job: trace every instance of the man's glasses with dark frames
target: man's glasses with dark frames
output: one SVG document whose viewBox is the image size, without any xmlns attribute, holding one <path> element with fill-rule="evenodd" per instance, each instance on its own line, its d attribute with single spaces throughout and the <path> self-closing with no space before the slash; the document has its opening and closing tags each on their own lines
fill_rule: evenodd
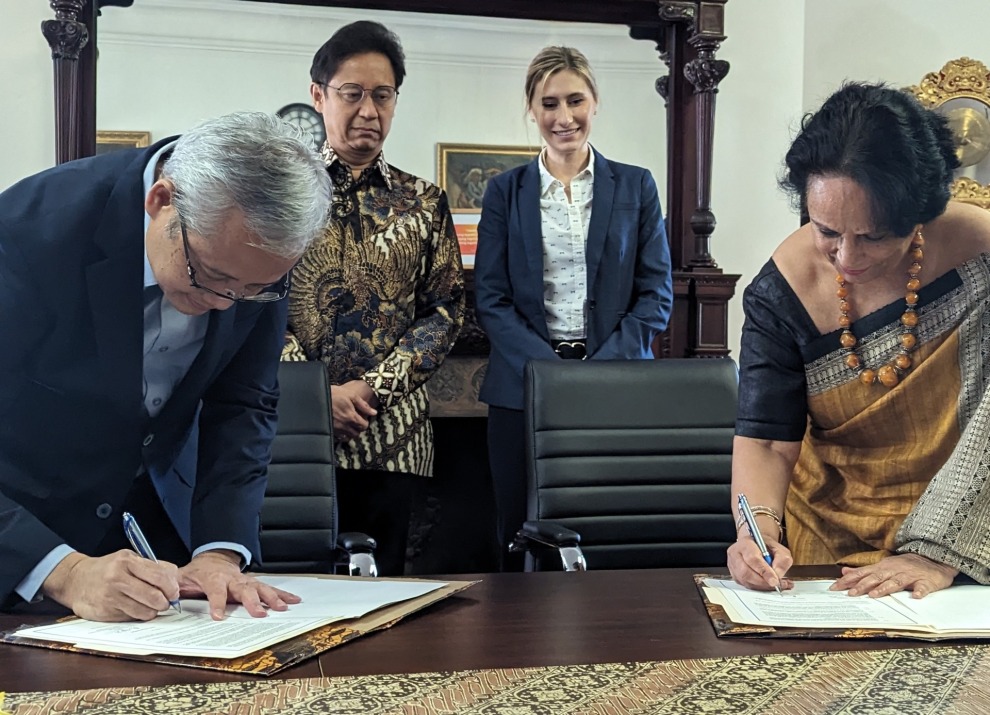
<svg viewBox="0 0 990 715">
<path fill-rule="evenodd" d="M 373 88 L 367 89 L 356 83 L 346 83 L 336 87 L 326 83 L 321 83 L 325 88 L 335 90 L 340 98 L 347 104 L 357 104 L 363 101 L 365 96 L 370 94 L 374 103 L 381 107 L 388 107 L 396 101 L 398 91 L 395 87 L 384 85 Z"/>
<path fill-rule="evenodd" d="M 219 292 L 201 284 L 196 279 L 196 271 L 191 262 L 191 256 L 185 221 L 180 216 L 179 220 L 186 262 L 186 266 L 191 286 L 227 300 L 234 302 L 274 302 L 284 299 L 288 293 L 290 286 L 290 277 L 287 273 L 278 291 L 266 290 L 253 295 L 239 295 L 233 291 Z"/>
</svg>

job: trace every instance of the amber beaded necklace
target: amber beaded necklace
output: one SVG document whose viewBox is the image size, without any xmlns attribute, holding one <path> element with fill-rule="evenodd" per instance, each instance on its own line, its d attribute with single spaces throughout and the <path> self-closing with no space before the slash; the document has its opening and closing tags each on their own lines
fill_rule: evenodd
<svg viewBox="0 0 990 715">
<path fill-rule="evenodd" d="M 879 383 L 890 389 L 896 386 L 913 364 L 911 354 L 917 344 L 916 330 L 918 323 L 916 308 L 920 283 L 919 275 L 922 267 L 924 239 L 919 228 L 912 242 L 909 252 L 913 260 L 907 271 L 908 279 L 906 285 L 905 310 L 900 319 L 902 330 L 900 337 L 901 350 L 890 362 L 875 370 L 865 367 L 862 360 L 855 350 L 857 340 L 851 329 L 849 290 L 842 275 L 838 274 L 835 279 L 839 286 L 836 294 L 839 299 L 840 314 L 839 325 L 842 330 L 840 337 L 840 344 L 845 354 L 845 364 L 858 374 L 860 381 L 865 384 Z"/>
</svg>

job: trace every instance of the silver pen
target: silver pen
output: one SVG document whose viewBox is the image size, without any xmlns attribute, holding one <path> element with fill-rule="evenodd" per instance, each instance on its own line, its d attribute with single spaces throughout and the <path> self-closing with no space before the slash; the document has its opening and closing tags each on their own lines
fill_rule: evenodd
<svg viewBox="0 0 990 715">
<path fill-rule="evenodd" d="M 738 506 L 752 537 L 761 553 L 762 557 L 768 565 L 772 567 L 772 557 L 767 548 L 761 533 L 758 528 L 755 521 L 755 517 L 744 494 L 740 493 L 738 496 Z M 782 594 L 779 584 L 779 576 L 778 579 L 778 584 L 774 586 L 778 594 Z"/>
<path fill-rule="evenodd" d="M 123 520 L 123 527 L 127 538 L 136 552 L 142 557 L 158 563 L 158 560 L 143 534 L 134 517 L 129 512 L 124 512 L 122 516 Z M 179 600 L 169 600 L 170 607 L 181 613 L 181 606 Z"/>
</svg>

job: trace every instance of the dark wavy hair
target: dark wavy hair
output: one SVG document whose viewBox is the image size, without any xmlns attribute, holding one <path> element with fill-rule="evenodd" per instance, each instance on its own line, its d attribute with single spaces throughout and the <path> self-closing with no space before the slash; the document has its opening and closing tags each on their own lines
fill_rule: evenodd
<svg viewBox="0 0 990 715">
<path fill-rule="evenodd" d="M 397 35 L 378 22 L 368 21 L 358 21 L 339 28 L 321 47 L 314 56 L 310 72 L 311 78 L 314 83 L 326 85 L 337 72 L 341 63 L 355 55 L 370 53 L 378 53 L 386 56 L 391 64 L 395 80 L 396 90 L 400 87 L 406 74 L 404 53 Z"/>
<path fill-rule="evenodd" d="M 779 183 L 794 199 L 804 218 L 807 214 L 806 196 L 809 177 L 817 175 L 844 176 L 856 181 L 870 197 L 872 219 L 876 230 L 888 231 L 897 236 L 906 236 L 915 225 L 927 223 L 943 213 L 950 197 L 949 189 L 953 170 L 959 166 L 952 134 L 943 116 L 923 107 L 913 96 L 885 85 L 848 82 L 830 96 L 817 112 L 804 116 L 801 130 L 785 156 L 786 169 Z"/>
</svg>

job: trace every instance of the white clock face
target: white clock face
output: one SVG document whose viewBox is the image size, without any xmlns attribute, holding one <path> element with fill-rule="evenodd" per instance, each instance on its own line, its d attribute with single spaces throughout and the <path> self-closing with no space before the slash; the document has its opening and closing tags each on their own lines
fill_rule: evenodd
<svg viewBox="0 0 990 715">
<path fill-rule="evenodd" d="M 302 103 L 291 103 L 276 112 L 281 118 L 298 127 L 312 136 L 314 148 L 319 151 L 326 139 L 325 127 L 323 121 L 323 117 L 312 106 Z"/>
</svg>

